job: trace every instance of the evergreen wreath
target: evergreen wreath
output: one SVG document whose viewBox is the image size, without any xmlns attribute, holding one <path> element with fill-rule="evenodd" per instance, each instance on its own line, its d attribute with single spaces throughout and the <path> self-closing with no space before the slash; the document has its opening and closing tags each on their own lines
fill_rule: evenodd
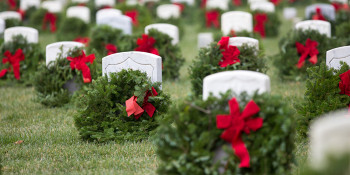
<svg viewBox="0 0 350 175">
<path fill-rule="evenodd" d="M 123 70 L 117 73 L 110 74 L 110 79 L 106 76 L 100 77 L 95 81 L 91 85 L 79 98 L 78 107 L 79 107 L 79 111 L 75 118 L 75 124 L 82 138 L 88 140 L 94 140 L 99 142 L 103 142 L 113 140 L 117 142 L 134 141 L 139 141 L 147 138 L 154 133 L 154 131 L 158 126 L 164 115 L 167 111 L 170 101 L 169 96 L 160 89 L 160 82 L 152 83 L 145 73 L 128 69 L 130 70 Z M 142 115 L 137 120 L 135 114 L 128 117 L 126 105 L 126 101 L 132 97 L 137 95 L 137 104 L 140 106 L 145 103 L 144 99 L 153 87 L 159 95 L 153 96 L 149 96 L 148 102 L 154 106 L 156 110 L 153 116 L 151 118 L 146 110 Z"/>
<path fill-rule="evenodd" d="M 162 162 L 158 168 L 158 174 L 223 174 L 228 175 L 239 174 L 243 175 L 262 174 L 269 174 L 274 175 L 289 174 L 294 157 L 292 153 L 294 145 L 293 137 L 294 133 L 293 120 L 292 112 L 285 101 L 280 96 L 271 96 L 265 93 L 260 95 L 256 94 L 250 97 L 245 92 L 238 96 L 240 111 L 244 108 L 251 99 L 259 106 L 260 110 L 256 116 L 263 118 L 263 124 L 261 128 L 248 135 L 242 133 L 242 139 L 249 152 L 250 158 L 250 168 L 239 168 L 238 166 L 240 161 L 226 141 L 220 138 L 223 130 L 217 128 L 216 116 L 220 114 L 229 114 L 228 102 L 232 93 L 225 93 L 221 98 L 211 97 L 204 101 L 193 97 L 188 97 L 184 102 L 173 108 L 169 111 L 164 121 L 158 129 L 158 134 L 156 138 L 157 149 L 157 153 Z M 214 162 L 215 152 L 222 147 L 228 156 L 223 160 L 225 165 L 219 162 Z M 219 168 L 224 168 L 224 172 L 219 173 Z"/>
<path fill-rule="evenodd" d="M 79 37 L 83 37 L 88 35 L 90 27 L 89 24 L 78 18 L 72 17 L 66 17 L 62 22 L 62 23 L 59 28 L 56 36 L 58 41 L 72 41 Z"/>
<path fill-rule="evenodd" d="M 253 11 L 252 15 L 254 19 L 256 15 L 261 14 L 266 14 L 266 22 L 264 22 L 264 30 L 267 38 L 268 37 L 273 37 L 278 36 L 279 32 L 279 28 L 281 24 L 281 22 L 277 14 L 277 12 L 273 12 L 275 13 L 261 11 L 257 10 L 259 11 Z M 254 21 L 254 28 L 257 24 L 257 22 L 255 18 Z"/>
<path fill-rule="evenodd" d="M 268 70 L 266 65 L 263 51 L 260 48 L 259 52 L 255 47 L 251 47 L 245 44 L 238 48 L 239 52 L 240 52 L 238 58 L 241 61 L 234 64 L 225 67 L 221 67 L 219 64 L 223 57 L 223 51 L 217 43 L 213 43 L 207 48 L 201 48 L 198 55 L 193 61 L 189 68 L 189 72 L 192 86 L 192 90 L 196 96 L 202 94 L 203 84 L 203 79 L 207 76 L 216 73 L 231 70 L 248 70 L 260 72 L 264 73 Z"/>
<path fill-rule="evenodd" d="M 50 25 L 48 20 L 46 23 L 47 24 L 44 24 L 44 20 L 45 16 L 48 12 L 48 10 L 46 9 L 41 8 L 32 13 L 32 14 L 29 19 L 29 25 L 34 28 L 35 28 L 40 31 L 38 32 L 46 31 L 50 31 L 51 26 Z M 56 19 L 55 24 L 57 29 L 59 28 L 62 17 L 61 16 L 63 15 L 59 14 L 54 14 Z M 46 26 L 46 28 L 44 31 L 44 26 Z"/>
<path fill-rule="evenodd" d="M 289 34 L 280 40 L 279 44 L 280 48 L 279 47 L 280 53 L 275 57 L 274 64 L 278 69 L 280 77 L 287 80 L 303 80 L 307 78 L 306 69 L 315 65 L 318 65 L 326 60 L 325 56 L 327 51 L 334 48 L 342 45 L 343 43 L 337 39 L 333 38 L 329 38 L 325 35 L 313 30 L 302 31 L 300 30 L 294 30 L 296 31 L 289 32 Z M 305 61 L 303 66 L 300 69 L 296 66 L 302 54 L 298 54 L 298 51 L 296 46 L 296 42 L 300 42 L 303 46 L 309 39 L 318 43 L 317 47 L 318 53 L 317 58 L 317 62 L 318 63 L 314 64 L 309 61 L 311 56 L 308 56 Z"/>
<path fill-rule="evenodd" d="M 348 71 L 350 68 L 346 63 L 343 63 L 340 69 L 336 70 L 332 68 L 328 68 L 324 62 L 320 66 L 310 67 L 307 71 L 309 77 L 306 83 L 306 90 L 305 94 L 304 99 L 300 104 L 295 105 L 297 110 L 299 114 L 297 129 L 301 138 L 306 139 L 308 136 L 309 125 L 311 121 L 325 113 L 343 108 L 347 108 L 350 103 L 350 97 L 347 95 L 341 93 L 340 84 L 341 80 L 340 75 Z"/>
<path fill-rule="evenodd" d="M 5 55 L 6 51 L 10 51 L 11 55 L 15 55 L 18 50 L 21 49 L 24 55 L 24 60 L 23 60 L 19 62 L 20 66 L 20 79 L 18 80 L 15 79 L 13 70 L 11 70 L 5 75 L 1 78 L 0 77 L 0 82 L 5 82 L 2 80 L 6 80 L 5 84 L 9 83 L 13 83 L 15 81 L 20 83 L 24 85 L 30 85 L 31 83 L 32 75 L 37 71 L 39 63 L 44 61 L 44 54 L 42 53 L 40 45 L 36 43 L 28 43 L 26 39 L 21 35 L 17 35 L 12 38 L 12 41 L 8 42 L 3 42 L 0 47 L 0 53 L 2 61 L 1 63 L 0 61 L 0 71 L 8 68 L 13 66 L 8 62 L 9 63 L 3 63 L 4 60 L 6 56 Z"/>
<path fill-rule="evenodd" d="M 5 22 L 6 28 L 8 28 L 18 26 L 22 26 L 23 25 L 21 20 L 13 18 L 9 18 L 11 19 L 6 19 Z"/>
<path fill-rule="evenodd" d="M 33 83 L 36 91 L 36 101 L 37 101 L 46 106 L 53 107 L 63 106 L 65 104 L 70 102 L 71 96 L 70 92 L 63 86 L 69 81 L 72 80 L 79 87 L 83 87 L 83 75 L 81 71 L 76 69 L 72 70 L 71 65 L 70 67 L 71 62 L 66 58 L 69 57 L 76 57 L 82 55 L 82 48 L 76 48 L 69 50 L 67 56 L 68 57 L 64 57 L 60 53 L 55 61 L 50 62 L 48 66 L 44 63 L 40 65 L 39 70 L 35 74 Z M 96 64 L 91 64 L 91 62 L 88 66 L 90 70 L 92 79 L 97 78 Z"/>
</svg>

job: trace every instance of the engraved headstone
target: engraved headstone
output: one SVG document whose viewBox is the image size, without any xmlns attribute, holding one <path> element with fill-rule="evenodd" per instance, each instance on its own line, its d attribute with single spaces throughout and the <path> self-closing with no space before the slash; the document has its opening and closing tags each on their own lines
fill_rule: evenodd
<svg viewBox="0 0 350 175">
<path fill-rule="evenodd" d="M 340 62 L 344 62 L 350 65 L 350 46 L 345 46 L 341 47 L 335 48 L 334 49 L 327 51 L 326 56 L 326 65 L 330 68 L 340 69 L 341 67 L 341 66 Z"/>
</svg>

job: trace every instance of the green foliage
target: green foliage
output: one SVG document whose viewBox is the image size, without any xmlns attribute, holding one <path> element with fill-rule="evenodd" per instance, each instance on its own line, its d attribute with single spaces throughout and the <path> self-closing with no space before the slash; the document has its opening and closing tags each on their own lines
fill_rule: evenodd
<svg viewBox="0 0 350 175">
<path fill-rule="evenodd" d="M 69 102 L 71 98 L 71 95 L 68 90 L 63 87 L 68 81 L 73 80 L 72 82 L 76 83 L 80 87 L 82 87 L 84 83 L 83 82 L 82 75 L 81 71 L 76 69 L 72 70 L 70 66 L 70 61 L 65 58 L 61 53 L 55 61 L 50 62 L 48 66 L 44 63 L 40 65 L 39 70 L 35 74 L 33 84 L 35 88 L 37 96 L 35 100 L 46 106 L 52 107 L 61 106 Z M 68 52 L 67 56 L 75 57 L 81 54 L 82 48 L 74 48 Z M 96 68 L 95 64 L 91 64 L 93 65 L 88 65 L 90 69 L 92 78 L 93 79 L 97 77 Z"/>
<path fill-rule="evenodd" d="M 153 37 L 156 41 L 155 45 L 154 46 L 157 50 L 158 48 L 159 53 L 162 58 L 163 67 L 164 67 L 162 71 L 162 77 L 165 79 L 173 79 L 173 80 L 178 78 L 180 73 L 179 71 L 184 62 L 184 59 L 180 49 L 179 45 L 175 45 L 171 44 L 172 38 L 166 34 L 164 34 L 154 29 L 150 29 L 148 35 Z"/>
<path fill-rule="evenodd" d="M 346 45 L 350 45 L 350 22 L 345 22 L 343 23 L 342 23 L 337 26 L 336 27 L 336 37 L 341 40 L 345 40 L 344 41 Z"/>
<path fill-rule="evenodd" d="M 121 72 L 110 74 L 110 79 L 106 76 L 101 77 L 94 81 L 87 91 L 84 92 L 79 98 L 78 106 L 79 108 L 79 112 L 75 117 L 75 124 L 82 138 L 88 140 L 95 140 L 99 142 L 103 142 L 113 140 L 117 142 L 132 141 L 139 141 L 148 138 L 154 131 L 154 129 L 158 127 L 159 123 L 163 118 L 163 114 L 167 111 L 170 102 L 168 97 L 160 88 L 160 83 L 152 83 L 145 73 L 141 73 L 140 71 L 126 70 L 122 70 Z M 125 101 L 132 97 L 133 95 L 138 96 L 138 104 L 142 107 L 142 102 L 147 91 L 152 89 L 150 87 L 154 87 L 158 93 L 158 96 L 149 97 L 148 101 L 157 109 L 152 118 L 145 112 L 142 115 L 139 119 L 135 119 L 133 114 L 129 118 L 126 112 Z"/>
<path fill-rule="evenodd" d="M 254 11 L 252 14 L 253 16 L 258 13 L 266 13 L 267 15 L 267 22 L 265 24 L 265 29 L 266 37 L 273 37 L 278 36 L 279 32 L 279 28 L 281 24 L 281 22 L 279 18 L 277 13 L 268 13 L 260 11 Z M 256 20 L 254 20 L 254 25 L 256 25 Z"/>
<path fill-rule="evenodd" d="M 9 18 L 11 19 L 7 19 L 5 20 L 6 28 L 8 28 L 17 26 L 21 26 L 22 25 L 22 21 L 14 18 Z"/>
<path fill-rule="evenodd" d="M 333 38 L 329 38 L 325 35 L 320 34 L 316 31 L 310 30 L 306 31 L 296 30 L 291 32 L 286 36 L 280 40 L 279 44 L 280 48 L 279 47 L 280 53 L 274 58 L 274 64 L 279 70 L 279 75 L 282 79 L 293 80 L 303 80 L 307 78 L 306 72 L 306 68 L 314 66 L 313 64 L 308 61 L 309 57 L 308 56 L 303 67 L 299 69 L 296 65 L 300 57 L 297 51 L 295 43 L 299 42 L 304 45 L 307 39 L 309 38 L 314 41 L 318 42 L 317 48 L 319 52 L 318 56 L 318 60 L 316 65 L 318 65 L 326 60 L 325 56 L 327 51 L 342 45 L 343 43 L 337 39 Z"/>
<path fill-rule="evenodd" d="M 138 12 L 138 18 L 137 16 L 138 22 L 139 23 L 137 26 L 133 25 L 133 33 L 136 34 L 140 34 L 144 32 L 144 28 L 148 25 L 152 23 L 152 16 L 150 12 L 146 7 L 139 5 L 134 5 L 132 6 L 125 3 L 121 3 L 117 5 L 116 8 L 120 10 L 125 14 L 126 11 L 135 10 L 139 11 Z"/>
<path fill-rule="evenodd" d="M 1 79 L 5 79 L 9 82 L 14 81 L 19 82 L 25 85 L 30 85 L 31 83 L 31 79 L 33 74 L 37 71 L 39 63 L 44 61 L 44 55 L 41 50 L 41 48 L 39 44 L 32 43 L 28 43 L 26 39 L 21 35 L 16 35 L 18 36 L 14 36 L 11 42 L 3 43 L 1 44 L 0 51 L 1 58 L 3 58 L 4 54 L 6 51 L 10 51 L 12 55 L 18 50 L 16 49 L 22 49 L 23 52 L 25 56 L 25 60 L 20 62 L 20 73 L 21 77 L 19 81 L 14 78 L 14 76 L 13 72 L 10 72 L 5 75 L 6 76 Z M 3 68 L 8 68 L 9 64 L 8 62 L 6 65 L 0 63 L 0 70 L 5 69 Z"/>
<path fill-rule="evenodd" d="M 62 41 L 71 41 L 79 37 L 87 36 L 89 31 L 89 24 L 86 23 L 82 20 L 78 18 L 73 17 L 69 17 L 64 19 L 57 32 L 57 40 Z"/>
<path fill-rule="evenodd" d="M 349 175 L 350 173 L 350 156 L 349 154 L 345 154 L 341 156 L 329 156 L 327 160 L 327 164 L 321 168 L 317 169 L 314 168 L 310 165 L 309 165 L 299 174 L 302 175 Z"/>
<path fill-rule="evenodd" d="M 347 64 L 343 64 L 340 70 L 331 69 L 327 68 L 326 64 L 322 63 L 320 66 L 316 66 L 308 69 L 307 72 L 309 77 L 306 83 L 306 90 L 303 102 L 295 105 L 297 110 L 300 115 L 298 119 L 298 130 L 300 137 L 306 139 L 308 135 L 309 126 L 310 122 L 321 115 L 338 109 L 345 108 L 349 105 L 350 101 L 350 97 L 346 95 L 340 93 L 339 85 L 340 79 L 339 75 L 349 70 L 350 68 Z"/>
<path fill-rule="evenodd" d="M 41 8 L 32 13 L 32 14 L 29 19 L 29 23 L 31 27 L 35 28 L 40 31 L 43 31 L 43 20 L 45 16 L 45 15 L 48 11 L 45 9 Z M 61 16 L 59 14 L 55 14 L 56 16 L 56 28 L 59 28 L 61 19 Z M 50 31 L 50 25 L 48 21 L 46 25 L 46 30 L 44 31 Z"/>
<path fill-rule="evenodd" d="M 205 101 L 191 97 L 187 98 L 184 102 L 173 108 L 168 113 L 165 120 L 159 128 L 156 142 L 157 146 L 157 153 L 162 162 L 158 168 L 158 174 L 205 174 L 216 175 L 220 174 L 218 170 L 220 166 L 224 166 L 225 171 L 223 174 L 230 175 L 236 174 L 245 175 L 265 174 L 273 175 L 290 174 L 291 164 L 294 158 L 292 153 L 294 146 L 293 136 L 294 132 L 292 112 L 285 101 L 280 96 L 271 96 L 267 94 L 259 95 L 256 94 L 251 98 L 244 94 L 239 95 L 241 112 L 248 102 L 253 99 L 261 109 L 257 116 L 262 117 L 264 122 L 262 128 L 248 135 L 242 132 L 242 138 L 249 152 L 251 158 L 250 161 L 251 168 L 238 168 L 239 160 L 231 148 L 220 136 L 224 130 L 216 128 L 216 115 L 221 114 L 229 114 L 228 102 L 229 93 L 227 93 L 220 98 L 211 97 Z M 214 162 L 215 153 L 218 148 L 222 148 L 229 156 L 223 160 L 228 162 L 224 165 Z"/>
<path fill-rule="evenodd" d="M 233 65 L 229 65 L 226 67 L 219 67 L 219 63 L 221 60 L 222 56 L 219 45 L 216 43 L 212 43 L 210 47 L 206 48 L 201 48 L 198 55 L 191 65 L 189 71 L 191 81 L 192 85 L 192 90 L 196 96 L 202 94 L 203 82 L 204 77 L 216 73 L 224 71 L 235 70 L 247 70 L 256 71 L 264 73 L 268 70 L 265 63 L 264 55 L 261 51 L 257 51 L 254 47 L 250 47 L 245 44 L 241 47 L 239 47 L 240 53 L 239 57 L 240 62 Z"/>
</svg>

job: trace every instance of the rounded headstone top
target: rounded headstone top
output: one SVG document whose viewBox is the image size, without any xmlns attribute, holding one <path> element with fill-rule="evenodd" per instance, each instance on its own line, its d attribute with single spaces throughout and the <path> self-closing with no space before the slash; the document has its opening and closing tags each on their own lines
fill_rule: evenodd
<svg viewBox="0 0 350 175">
<path fill-rule="evenodd" d="M 230 37 L 229 41 L 229 45 L 231 45 L 239 47 L 243 45 L 243 44 L 247 44 L 248 46 L 255 47 L 258 51 L 259 49 L 259 41 L 256 39 L 248 37 Z"/>
<path fill-rule="evenodd" d="M 328 21 L 316 20 L 306 20 L 304 21 L 303 21 L 296 23 L 295 27 L 296 29 L 300 29 L 304 31 L 307 30 L 315 30 L 322 34 L 324 34 L 328 36 L 329 37 L 331 37 L 331 25 Z"/>
<path fill-rule="evenodd" d="M 250 4 L 250 9 L 253 11 L 259 10 L 260 11 L 268 12 L 272 13 L 275 12 L 275 5 L 273 3 L 269 2 L 255 2 Z"/>
<path fill-rule="evenodd" d="M 9 42 L 12 41 L 12 37 L 17 35 L 21 35 L 26 38 L 29 43 L 38 43 L 38 37 L 39 33 L 37 29 L 29 27 L 19 26 L 15 26 L 17 27 L 12 27 L 5 29 L 4 34 L 4 40 L 5 42 Z"/>
</svg>

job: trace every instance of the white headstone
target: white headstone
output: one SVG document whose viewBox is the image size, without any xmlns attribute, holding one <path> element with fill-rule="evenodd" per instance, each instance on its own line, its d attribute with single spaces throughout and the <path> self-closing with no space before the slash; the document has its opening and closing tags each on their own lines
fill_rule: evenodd
<svg viewBox="0 0 350 175">
<path fill-rule="evenodd" d="M 259 2 L 269 2 L 269 0 L 248 0 L 248 2 L 249 4 Z"/>
<path fill-rule="evenodd" d="M 342 47 L 335 48 L 331 50 L 329 50 L 327 51 L 326 56 L 326 65 L 330 68 L 340 69 L 341 67 L 341 66 L 340 62 L 344 62 L 350 65 L 350 46 L 344 46 Z"/>
<path fill-rule="evenodd" d="M 310 162 L 313 167 L 317 169 L 321 169 L 328 163 L 327 160 L 328 156 L 340 157 L 346 154 L 350 153 L 350 118 L 348 110 L 341 111 L 330 113 L 320 117 L 311 124 L 310 129 Z"/>
<path fill-rule="evenodd" d="M 46 1 L 42 2 L 41 7 L 48 10 L 48 12 L 53 13 L 58 13 L 62 12 L 63 8 L 63 5 L 61 1 L 57 0 L 52 0 L 54 1 Z"/>
<path fill-rule="evenodd" d="M 195 4 L 195 0 L 171 0 L 171 3 L 181 3 L 186 4 L 192 6 Z"/>
<path fill-rule="evenodd" d="M 198 36 L 198 48 L 208 47 L 210 44 L 211 43 L 214 41 L 213 34 L 211 33 L 199 33 Z"/>
<path fill-rule="evenodd" d="M 88 0 L 71 0 L 72 3 L 88 3 L 90 1 Z"/>
<path fill-rule="evenodd" d="M 27 42 L 32 43 L 38 43 L 38 30 L 30 27 L 25 27 L 21 26 L 19 27 L 11 27 L 6 29 L 4 33 L 4 41 L 6 42 L 10 42 L 14 36 L 21 35 L 28 40 L 27 41 Z"/>
<path fill-rule="evenodd" d="M 220 93 L 224 93 L 230 90 L 238 95 L 244 91 L 248 93 L 248 95 L 253 95 L 257 91 L 259 93 L 270 92 L 270 78 L 266 75 L 258 72 L 250 71 L 238 70 L 236 71 L 228 71 L 216 73 L 205 77 L 203 80 L 203 100 L 207 99 L 211 93 L 216 97 L 220 97 Z"/>
<path fill-rule="evenodd" d="M 162 61 L 161 57 L 150 53 L 134 51 L 130 51 L 132 52 L 123 52 L 114 54 L 107 56 L 102 59 L 102 69 L 103 75 L 107 74 L 109 77 L 109 73 L 119 72 L 120 71 L 124 69 L 128 69 L 139 70 L 142 72 L 146 72 L 146 73 L 150 78 L 152 82 L 162 82 Z"/>
<path fill-rule="evenodd" d="M 114 9 L 111 8 L 107 9 L 102 9 L 97 11 L 96 16 L 96 23 L 99 24 L 103 24 L 103 21 L 108 22 L 110 18 L 111 19 L 115 18 L 117 16 L 123 15 L 122 11 L 121 11 L 117 9 Z"/>
<path fill-rule="evenodd" d="M 130 6 L 134 6 L 139 4 L 139 1 L 137 0 L 126 0 L 126 5 Z"/>
<path fill-rule="evenodd" d="M 159 5 L 157 8 L 157 16 L 162 19 L 177 18 L 181 17 L 180 16 L 181 11 L 179 6 L 178 5 L 170 4 L 162 4 L 164 5 Z"/>
<path fill-rule="evenodd" d="M 122 30 L 124 34 L 132 34 L 132 20 L 130 17 L 123 15 L 111 15 L 111 14 L 107 16 L 100 16 L 98 20 L 97 19 L 97 24 L 100 25 L 108 25 L 114 28 Z"/>
<path fill-rule="evenodd" d="M 329 37 L 331 37 L 331 24 L 329 22 L 320 20 L 305 20 L 307 21 L 302 21 L 297 23 L 295 26 L 296 29 L 300 29 L 304 31 L 307 30 L 315 30 L 322 34 L 324 34 L 328 36 Z"/>
<path fill-rule="evenodd" d="M 4 12 L 0 12 L 0 19 L 6 20 L 9 19 L 16 19 L 21 20 L 21 14 L 19 12 L 13 11 L 2 11 Z"/>
<path fill-rule="evenodd" d="M 331 2 L 335 2 L 345 4 L 349 3 L 348 2 L 348 0 L 328 0 Z"/>
<path fill-rule="evenodd" d="M 237 32 L 245 31 L 252 32 L 253 28 L 253 19 L 251 14 L 246 12 L 238 11 L 230 11 L 232 12 L 227 12 L 221 15 L 221 29 L 224 35 L 228 35 L 233 29 L 236 33 Z"/>
<path fill-rule="evenodd" d="M 4 32 L 6 24 L 5 25 L 5 20 L 1 19 L 0 20 L 0 34 L 2 34 Z"/>
<path fill-rule="evenodd" d="M 155 29 L 162 33 L 169 35 L 173 40 L 172 41 L 173 46 L 179 42 L 179 30 L 177 26 L 170 24 L 160 23 L 156 23 L 158 24 L 152 24 L 145 27 L 145 32 L 147 35 L 150 29 Z"/>
<path fill-rule="evenodd" d="M 250 4 L 250 9 L 253 11 L 261 11 L 270 13 L 274 13 L 275 11 L 275 5 L 273 3 L 269 2 L 255 2 Z"/>
<path fill-rule="evenodd" d="M 141 0 L 139 1 L 141 5 L 144 5 L 146 3 L 152 3 L 150 2 L 156 3 L 160 1 L 161 0 Z"/>
<path fill-rule="evenodd" d="M 96 7 L 111 6 L 111 7 L 115 6 L 115 0 L 95 0 L 95 5 Z"/>
<path fill-rule="evenodd" d="M 231 45 L 235 46 L 240 47 L 244 44 L 246 44 L 251 47 L 255 47 L 257 51 L 258 49 L 259 51 L 259 41 L 256 39 L 248 37 L 231 37 L 229 40 L 229 45 Z"/>
<path fill-rule="evenodd" d="M 290 7 L 286 8 L 284 8 L 283 13 L 284 18 L 287 19 L 292 19 L 296 17 L 297 16 L 297 12 L 296 8 Z"/>
<path fill-rule="evenodd" d="M 316 9 L 319 8 L 321 9 L 322 14 L 330 20 L 335 21 L 336 16 L 335 7 L 330 4 L 324 4 L 320 3 L 318 4 L 314 4 L 306 7 L 305 10 L 305 15 L 307 19 L 311 19 L 312 17 L 311 15 L 315 13 L 316 13 Z"/>
<path fill-rule="evenodd" d="M 70 50 L 76 47 L 83 48 L 84 46 L 84 44 L 77 42 L 69 41 L 66 41 L 62 42 L 58 42 L 50 44 L 46 46 L 46 66 L 48 66 L 51 61 L 55 61 L 57 59 L 58 55 L 62 53 L 62 56 L 65 57 L 67 56 L 69 50 Z M 61 50 L 62 47 L 62 52 Z"/>
<path fill-rule="evenodd" d="M 81 19 L 83 21 L 88 24 L 90 23 L 90 9 L 88 7 L 82 6 L 73 6 L 68 8 L 66 13 L 67 17 L 73 17 Z"/>
<path fill-rule="evenodd" d="M 41 1 L 40 3 L 40 0 L 20 0 L 20 9 L 25 11 L 32 7 L 34 7 L 38 9 L 39 9 Z"/>
<path fill-rule="evenodd" d="M 229 9 L 229 1 L 227 0 L 207 0 L 206 4 L 206 8 L 209 9 L 220 9 L 225 11 Z"/>
</svg>

